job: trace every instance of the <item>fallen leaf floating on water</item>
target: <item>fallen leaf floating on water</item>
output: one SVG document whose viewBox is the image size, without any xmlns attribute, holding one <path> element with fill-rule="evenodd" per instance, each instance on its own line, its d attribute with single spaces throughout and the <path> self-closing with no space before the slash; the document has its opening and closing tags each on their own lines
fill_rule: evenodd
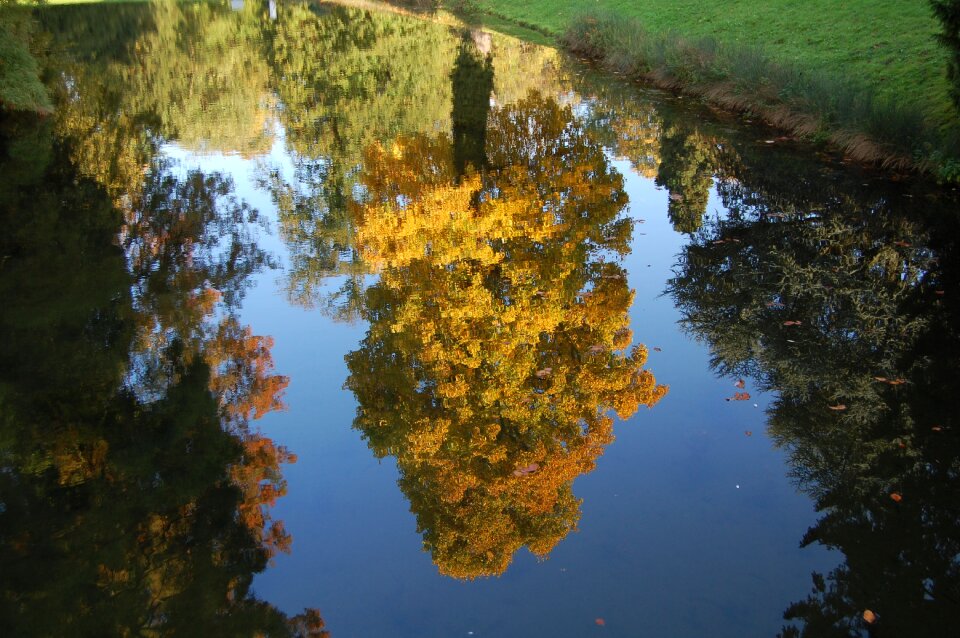
<svg viewBox="0 0 960 638">
<path fill-rule="evenodd" d="M 866 609 L 863 613 L 863 620 L 869 624 L 875 623 L 877 616 L 872 610 Z"/>
<path fill-rule="evenodd" d="M 532 474 L 538 470 L 540 466 L 536 463 L 532 463 L 525 467 L 516 469 L 513 473 L 513 476 L 519 477 L 520 476 L 524 476 Z"/>
<path fill-rule="evenodd" d="M 847 409 L 847 406 L 844 404 L 836 404 L 838 405 L 829 406 L 827 407 L 831 410 L 838 411 L 842 411 Z"/>
<path fill-rule="evenodd" d="M 743 389 L 745 386 L 745 381 L 744 379 L 740 379 L 734 384 L 736 388 Z"/>
<path fill-rule="evenodd" d="M 797 326 L 802 325 L 802 321 L 788 320 L 783 323 L 784 326 Z"/>
<path fill-rule="evenodd" d="M 735 392 L 733 397 L 725 399 L 728 401 L 745 401 L 750 399 L 751 395 L 746 392 Z"/>
<path fill-rule="evenodd" d="M 535 374 L 538 378 L 542 379 L 546 378 L 552 374 L 552 368 L 548 367 L 541 370 L 538 370 Z"/>
<path fill-rule="evenodd" d="M 595 620 L 595 624 L 599 626 L 605 626 L 605 620 L 602 618 L 596 618 Z"/>
<path fill-rule="evenodd" d="M 873 379 L 878 382 L 886 383 L 894 386 L 901 385 L 907 383 L 907 380 L 902 378 L 893 379 L 889 379 L 885 377 L 879 376 L 874 376 Z"/>
<path fill-rule="evenodd" d="M 894 492 L 890 494 L 890 498 L 894 501 L 898 503 L 902 501 L 902 496 L 899 492 Z"/>
</svg>

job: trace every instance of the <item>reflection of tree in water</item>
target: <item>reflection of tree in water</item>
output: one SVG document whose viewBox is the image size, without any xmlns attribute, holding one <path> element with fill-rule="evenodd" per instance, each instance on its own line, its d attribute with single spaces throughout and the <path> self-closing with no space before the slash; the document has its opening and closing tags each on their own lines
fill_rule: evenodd
<svg viewBox="0 0 960 638">
<path fill-rule="evenodd" d="M 293 176 L 274 170 L 264 178 L 278 208 L 281 236 L 291 251 L 287 293 L 293 303 L 319 307 L 341 320 L 359 317 L 358 298 L 367 270 L 354 249 L 354 231 L 348 209 L 363 187 L 357 181 L 366 149 L 375 144 L 389 145 L 397 136 L 428 135 L 453 128 L 456 170 L 463 173 L 469 163 L 476 168 L 485 162 L 483 137 L 492 90 L 502 103 L 524 96 L 531 86 L 556 87 L 555 51 L 480 31 L 455 32 L 447 25 L 337 5 L 281 4 L 277 22 L 265 28 L 268 58 L 278 99 L 284 106 L 277 112 L 294 165 Z M 341 277 L 339 290 L 330 293 L 331 277 Z M 492 52 L 495 48 L 499 73 L 493 78 Z"/>
<path fill-rule="evenodd" d="M 453 106 L 451 115 L 453 138 L 453 160 L 455 173 L 462 177 L 470 165 L 475 170 L 482 170 L 486 165 L 485 149 L 487 120 L 490 109 L 490 96 L 493 89 L 494 74 L 490 52 L 490 34 L 475 30 L 462 34 L 462 40 L 451 76 Z"/>
<path fill-rule="evenodd" d="M 320 635 L 323 621 L 312 611 L 292 619 L 250 594 L 251 577 L 290 542 L 280 522 L 270 519 L 269 507 L 285 488 L 278 466 L 293 459 L 288 452 L 249 428 L 248 420 L 277 405 L 285 379 L 272 374 L 268 341 L 239 326 L 226 303 L 215 302 L 212 284 L 223 286 L 223 300 L 237 294 L 257 260 L 253 236 L 232 236 L 221 255 L 209 238 L 229 219 L 240 228 L 248 227 L 223 178 L 193 174 L 176 180 L 163 165 L 155 164 L 143 200 L 120 213 L 109 191 L 73 165 L 74 149 L 52 137 L 48 126 L 7 120 L 0 147 L 0 214 L 4 228 L 0 291 L 9 302 L 0 309 L 0 527 L 0 572 L 4 573 L 0 606 L 0 633 L 7 635 Z M 123 222 L 131 214 L 138 227 Z"/>
<path fill-rule="evenodd" d="M 706 139 L 699 131 L 681 122 L 665 123 L 660 139 L 660 162 L 656 178 L 657 185 L 667 188 L 669 193 L 668 214 L 675 231 L 693 234 L 700 228 L 707 206 L 712 184 L 714 149 L 710 140 Z"/>
<path fill-rule="evenodd" d="M 226 7 L 208 3 L 185 4 L 167 1 L 114 7 L 63 7 L 39 13 L 43 25 L 54 32 L 66 50 L 50 60 L 56 68 L 48 70 L 58 102 L 58 136 L 73 138 L 71 148 L 77 168 L 102 184 L 114 198 L 135 194 L 157 146 L 161 141 L 173 141 L 196 152 L 237 152 L 247 155 L 268 151 L 272 142 L 272 131 L 267 126 L 270 102 L 255 2 L 243 13 L 229 12 Z"/>
<path fill-rule="evenodd" d="M 623 87 L 613 86 L 589 78 L 588 73 L 577 88 L 586 94 L 596 95 L 588 114 L 588 126 L 617 157 L 628 160 L 634 171 L 668 191 L 668 216 L 676 232 L 693 234 L 700 228 L 706 211 L 714 175 L 717 171 L 717 140 L 702 127 L 689 122 L 696 120 L 690 113 L 673 111 L 636 98 L 634 92 L 625 93 Z"/>
<path fill-rule="evenodd" d="M 628 160 L 633 170 L 647 179 L 656 179 L 659 170 L 661 150 L 662 126 L 661 116 L 652 103 L 635 99 L 634 95 L 623 96 L 618 94 L 608 95 L 602 94 L 592 106 L 590 113 L 590 126 L 617 157 Z"/>
<path fill-rule="evenodd" d="M 353 249 L 353 233 L 347 208 L 353 197 L 363 150 L 373 142 L 388 140 L 400 133 L 429 132 L 449 121 L 449 61 L 456 45 L 445 26 L 387 14 L 331 5 L 313 6 L 298 3 L 280 6 L 277 22 L 269 26 L 268 57 L 278 97 L 285 107 L 278 114 L 295 167 L 293 179 L 275 172 L 266 180 L 278 209 L 281 236 L 291 251 L 287 296 L 296 303 L 326 309 L 339 318 L 352 319 L 356 313 L 351 304 L 362 285 L 363 267 Z M 345 282 L 333 299 L 325 297 L 325 288 L 331 276 L 345 276 Z"/>
<path fill-rule="evenodd" d="M 631 339 L 627 311 L 633 298 L 617 258 L 626 252 L 632 226 L 620 215 L 626 202 L 621 177 L 610 168 L 603 152 L 566 109 L 534 93 L 516 105 L 492 110 L 486 135 L 488 170 L 457 177 L 455 144 L 466 144 L 458 138 L 413 136 L 368 149 L 361 178 L 369 199 L 355 208 L 358 250 L 379 273 L 379 282 L 365 291 L 363 315 L 371 324 L 361 348 L 347 357 L 350 374 L 347 384 L 361 403 L 355 423 L 378 456 L 395 455 L 401 472 L 400 487 L 409 498 L 425 543 L 442 573 L 463 578 L 501 574 L 521 546 L 543 557 L 576 525 L 580 506 L 571 489 L 573 479 L 590 469 L 612 437 L 611 409 L 626 418 L 642 404 L 652 406 L 666 392 L 642 366 L 647 354 L 641 345 L 623 354 Z"/>
<path fill-rule="evenodd" d="M 815 573 L 813 594 L 788 609 L 784 618 L 801 623 L 784 627 L 783 636 L 940 636 L 960 611 L 960 507 L 956 359 L 960 351 L 956 330 L 958 316 L 951 293 L 957 289 L 956 238 L 960 230 L 955 210 L 932 201 L 927 215 L 899 212 L 890 202 L 904 199 L 897 193 L 867 193 L 850 186 L 814 187 L 829 181 L 797 171 L 772 178 L 745 173 L 720 184 L 720 193 L 731 214 L 704 227 L 684 252 L 670 290 L 684 314 L 685 327 L 710 345 L 714 366 L 725 374 L 753 376 L 762 387 L 779 392 L 770 410 L 770 432 L 778 444 L 789 451 L 793 476 L 814 499 L 822 517 L 804 536 L 803 545 L 818 543 L 843 551 L 845 562 L 826 577 Z"/>
</svg>

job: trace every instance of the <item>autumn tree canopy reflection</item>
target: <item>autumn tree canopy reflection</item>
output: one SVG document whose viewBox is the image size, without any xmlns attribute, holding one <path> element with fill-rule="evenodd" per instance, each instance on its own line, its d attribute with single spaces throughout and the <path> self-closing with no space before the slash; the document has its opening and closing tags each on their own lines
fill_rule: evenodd
<svg viewBox="0 0 960 638">
<path fill-rule="evenodd" d="M 266 257 L 256 245 L 255 214 L 233 198 L 231 182 L 220 175 L 175 171 L 169 163 L 153 160 L 133 197 L 117 198 L 103 172 L 79 165 L 75 135 L 55 136 L 63 123 L 6 118 L 0 122 L 0 221 L 4 226 L 0 292 L 18 302 L 0 307 L 0 558 L 0 633 L 7 635 L 322 635 L 322 620 L 314 610 L 292 619 L 251 594 L 250 583 L 275 552 L 287 550 L 291 539 L 269 509 L 286 488 L 279 467 L 293 460 L 293 455 L 253 429 L 249 421 L 278 406 L 286 379 L 273 373 L 269 338 L 257 336 L 238 322 L 234 310 L 250 274 L 264 265 Z"/>
<path fill-rule="evenodd" d="M 461 578 L 502 574 L 521 546 L 543 557 L 578 523 L 579 502 L 572 493 L 572 480 L 590 470 L 612 437 L 612 410 L 625 419 L 641 405 L 652 406 L 667 392 L 644 367 L 646 348 L 631 345 L 628 312 L 633 297 L 617 259 L 627 251 L 632 225 L 621 213 L 627 201 L 620 176 L 609 165 L 603 151 L 567 108 L 534 92 L 514 105 L 492 108 L 485 131 L 486 170 L 472 161 L 458 179 L 459 158 L 471 156 L 470 127 L 459 127 L 457 137 L 415 135 L 368 147 L 361 178 L 367 201 L 353 206 L 358 250 L 380 277 L 365 293 L 362 313 L 371 325 L 360 349 L 348 355 L 348 385 L 360 403 L 355 424 L 377 456 L 395 455 L 401 472 L 400 486 L 409 499 L 425 544 L 442 573 Z M 485 73 L 483 64 L 468 58 L 476 73 Z"/>
</svg>

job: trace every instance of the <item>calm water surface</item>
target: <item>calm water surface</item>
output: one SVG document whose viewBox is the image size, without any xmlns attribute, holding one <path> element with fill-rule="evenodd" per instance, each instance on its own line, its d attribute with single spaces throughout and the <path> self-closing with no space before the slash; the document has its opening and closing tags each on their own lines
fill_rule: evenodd
<svg viewBox="0 0 960 638">
<path fill-rule="evenodd" d="M 213 635 L 384 636 L 944 636 L 960 614 L 960 548 L 957 203 L 951 192 L 858 169 L 671 97 L 608 80 L 555 52 L 438 16 L 431 20 L 329 4 L 157 4 L 56 7 L 36 14 L 51 43 L 45 71 L 58 108 L 44 120 L 6 116 L 0 125 L 0 634 L 10 636 Z"/>
</svg>

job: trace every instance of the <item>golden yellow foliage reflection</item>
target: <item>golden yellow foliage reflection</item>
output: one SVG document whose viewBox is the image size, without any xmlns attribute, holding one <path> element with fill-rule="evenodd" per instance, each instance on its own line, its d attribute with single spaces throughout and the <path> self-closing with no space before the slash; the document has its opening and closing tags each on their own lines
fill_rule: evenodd
<svg viewBox="0 0 960 638">
<path fill-rule="evenodd" d="M 644 367 L 647 353 L 643 345 L 631 347 L 628 311 L 633 297 L 618 259 L 626 252 L 632 226 L 621 214 L 627 202 L 620 176 L 609 165 L 601 146 L 582 128 L 570 109 L 535 93 L 515 105 L 491 110 L 486 131 L 486 168 L 469 167 L 461 176 L 455 168 L 455 144 L 447 135 L 402 137 L 389 147 L 374 145 L 367 149 L 361 181 L 366 193 L 365 203 L 353 205 L 357 247 L 365 262 L 379 274 L 379 281 L 366 291 L 362 310 L 371 327 L 360 349 L 347 356 L 350 374 L 347 384 L 361 403 L 355 423 L 378 456 L 395 455 L 401 472 L 400 486 L 410 500 L 426 545 L 442 573 L 460 578 L 502 574 L 521 546 L 543 557 L 577 525 L 580 504 L 571 491 L 574 478 L 590 470 L 613 437 L 611 411 L 626 419 L 641 405 L 652 406 L 667 392 Z"/>
</svg>

